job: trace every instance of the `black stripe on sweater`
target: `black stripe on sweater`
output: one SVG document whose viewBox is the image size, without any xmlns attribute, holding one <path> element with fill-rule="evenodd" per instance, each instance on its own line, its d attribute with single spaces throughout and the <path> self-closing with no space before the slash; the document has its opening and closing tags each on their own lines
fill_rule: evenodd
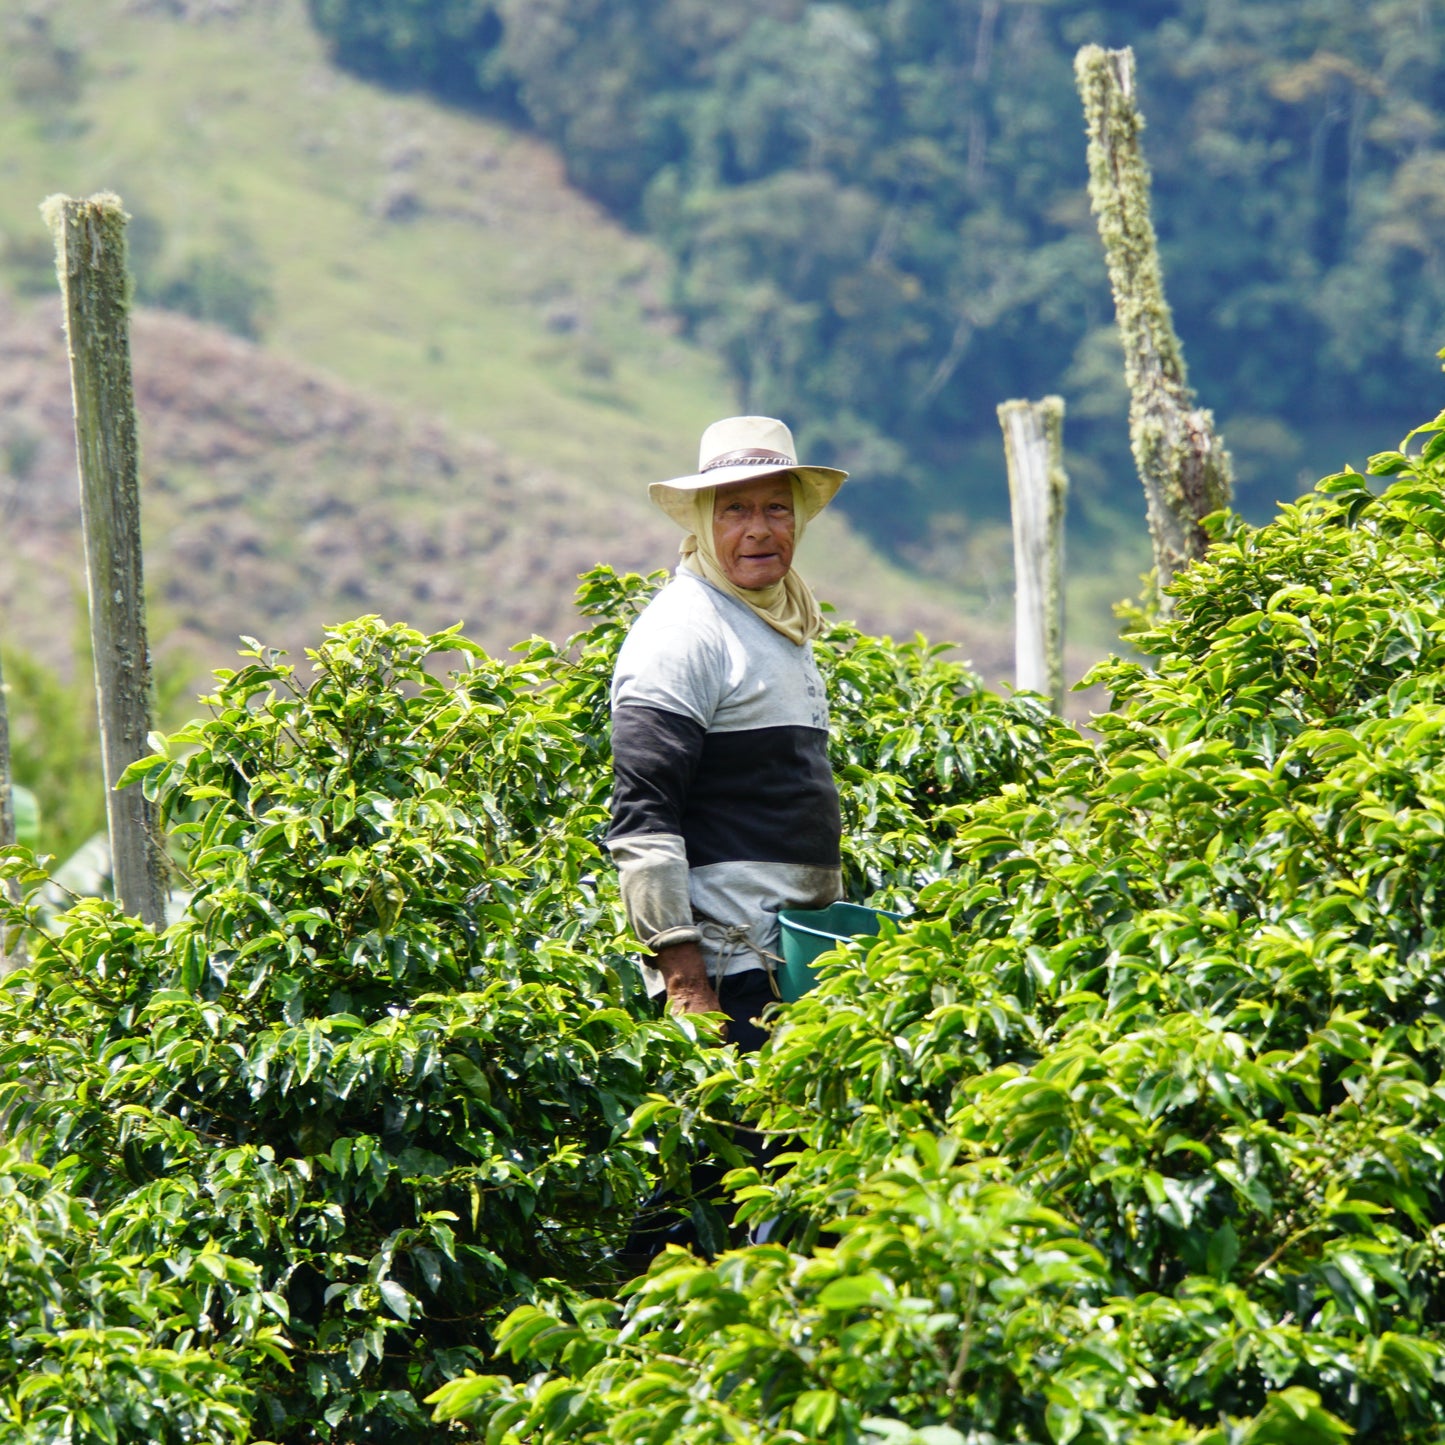
<svg viewBox="0 0 1445 1445">
<path fill-rule="evenodd" d="M 792 725 L 708 734 L 692 719 L 658 709 L 625 705 L 613 717 L 614 788 L 612 838 L 644 833 L 682 834 L 690 867 L 745 861 L 839 866 L 841 823 L 837 793 L 827 755 L 827 735 L 823 730 Z"/>
<path fill-rule="evenodd" d="M 612 722 L 612 741 L 614 784 L 610 838 L 659 833 L 680 834 L 693 778 L 701 759 L 706 733 L 701 724 L 686 716 L 651 707 L 626 705 L 615 710 Z"/>
</svg>

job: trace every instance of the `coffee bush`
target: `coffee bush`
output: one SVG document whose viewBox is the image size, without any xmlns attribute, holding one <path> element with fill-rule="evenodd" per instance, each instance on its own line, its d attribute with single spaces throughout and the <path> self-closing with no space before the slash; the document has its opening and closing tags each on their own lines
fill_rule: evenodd
<svg viewBox="0 0 1445 1445">
<path fill-rule="evenodd" d="M 1047 760 L 915 826 L 920 836 L 951 826 L 951 864 L 920 890 L 915 916 L 871 945 L 836 952 L 818 990 L 786 1011 L 755 1067 L 722 1068 L 698 1097 L 725 1102 L 785 1142 L 771 1169 L 737 1169 L 730 1182 L 760 1240 L 709 1262 L 675 1250 L 609 1304 L 525 1303 L 500 1330 L 502 1351 L 536 1371 L 464 1375 L 433 1396 L 439 1419 L 467 1421 L 488 1442 L 1004 1442 L 1433 1442 L 1445 1436 L 1445 995 L 1445 415 L 1360 473 L 1337 474 L 1261 530 L 1218 515 L 1209 556 L 1177 580 L 1174 618 L 1139 639 L 1149 661 L 1112 660 L 1095 671 L 1115 699 L 1088 736 L 1060 728 L 1047 741 Z"/>
<path fill-rule="evenodd" d="M 20 849 L 2 867 L 33 899 L 3 916 L 28 928 L 26 965 L 0 984 L 0 1102 L 9 1146 L 0 1159 L 0 1291 L 12 1329 L 0 1362 L 2 1438 L 19 1442 L 409 1441 L 437 1434 L 422 1399 L 463 1372 L 497 1369 L 496 1324 L 518 1306 L 584 1310 L 620 1285 L 619 1247 L 662 1183 L 688 1208 L 689 1157 L 700 1149 L 741 1163 L 722 1095 L 701 1106 L 707 1080 L 734 1067 L 707 1024 L 661 1017 L 639 994 L 613 872 L 602 847 L 609 789 L 608 680 L 625 627 L 659 581 L 599 571 L 585 577 L 579 600 L 592 625 L 565 648 L 534 639 L 510 663 L 492 660 L 454 631 L 428 636 L 370 617 L 330 630 L 301 669 L 257 643 L 218 679 L 207 717 L 163 738 L 130 775 L 156 801 L 185 903 L 159 932 L 96 898 L 41 912 L 43 871 Z M 898 647 L 838 626 L 819 647 L 839 698 L 837 752 L 849 825 L 849 880 L 855 895 L 907 896 L 948 872 L 952 831 L 935 812 L 1041 769 L 1052 724 L 1036 702 L 983 695 L 973 675 L 919 642 Z"/>
</svg>

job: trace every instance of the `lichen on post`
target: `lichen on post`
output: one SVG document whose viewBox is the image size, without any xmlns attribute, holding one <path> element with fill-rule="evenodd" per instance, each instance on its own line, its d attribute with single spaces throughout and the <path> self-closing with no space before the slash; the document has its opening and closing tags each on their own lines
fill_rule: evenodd
<svg viewBox="0 0 1445 1445">
<path fill-rule="evenodd" d="M 1197 408 L 1188 384 L 1182 349 L 1166 299 L 1150 207 L 1150 180 L 1139 137 L 1144 123 L 1134 95 L 1132 50 L 1107 50 L 1091 44 L 1078 51 L 1075 67 L 1088 133 L 1089 194 L 1107 259 L 1131 398 L 1130 429 L 1132 450 L 1145 492 L 1162 609 L 1167 612 L 1169 600 L 1163 591 L 1178 570 L 1203 555 L 1207 542 L 1201 518 L 1228 505 L 1232 494 L 1231 462 L 1209 410 Z"/>
<path fill-rule="evenodd" d="M 1065 406 L 1061 397 L 1051 395 L 1037 402 L 1010 400 L 996 407 L 1004 438 L 1013 527 L 1015 570 L 1015 683 L 1018 688 L 1048 696 L 1056 715 L 1063 711 L 1064 565 L 1064 527 L 1068 480 L 1063 464 L 1062 430 Z"/>
<path fill-rule="evenodd" d="M 128 219 L 117 196 L 101 193 L 83 201 L 54 195 L 41 206 L 57 245 L 57 274 L 63 296 L 74 405 L 90 617 L 115 891 L 126 911 L 159 928 L 164 922 L 163 862 L 155 838 L 154 810 L 138 786 L 117 791 L 116 783 L 128 765 L 145 755 L 151 722 L 151 674 L 145 622 L 138 469 L 138 443 L 130 355 L 125 226 Z"/>
</svg>

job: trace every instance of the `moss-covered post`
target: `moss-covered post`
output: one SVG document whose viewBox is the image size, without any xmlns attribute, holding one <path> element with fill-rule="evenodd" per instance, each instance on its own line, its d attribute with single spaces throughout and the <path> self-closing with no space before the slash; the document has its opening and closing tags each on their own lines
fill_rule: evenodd
<svg viewBox="0 0 1445 1445">
<path fill-rule="evenodd" d="M 91 627 L 113 872 L 117 897 L 126 911 L 159 928 L 164 922 L 163 864 L 155 838 L 155 811 L 138 786 L 117 791 L 115 784 L 128 765 L 145 755 L 150 727 L 151 675 L 145 623 L 140 521 L 137 432 L 130 357 L 125 235 L 126 216 L 116 195 L 102 194 L 83 200 L 52 196 L 41 209 L 56 238 L 58 276 L 64 300 L 75 418 Z"/>
<path fill-rule="evenodd" d="M 1037 402 L 1011 400 L 996 408 L 1004 438 L 1013 525 L 1016 600 L 1015 617 L 1016 687 L 1048 696 L 1056 714 L 1063 713 L 1064 559 L 1064 526 L 1068 481 L 1062 458 L 1063 399 L 1050 395 Z"/>
<path fill-rule="evenodd" d="M 1139 139 L 1144 123 L 1134 95 L 1132 50 L 1104 50 L 1090 44 L 1079 51 L 1074 68 L 1086 118 L 1090 199 L 1106 254 L 1131 395 L 1130 424 L 1132 450 L 1145 492 L 1159 586 L 1164 589 L 1178 570 L 1202 555 L 1208 542 L 1199 520 L 1229 503 L 1232 487 L 1230 459 L 1208 410 L 1195 408 L 1187 382 L 1183 354 L 1166 299 L 1150 210 L 1150 179 Z"/>
</svg>

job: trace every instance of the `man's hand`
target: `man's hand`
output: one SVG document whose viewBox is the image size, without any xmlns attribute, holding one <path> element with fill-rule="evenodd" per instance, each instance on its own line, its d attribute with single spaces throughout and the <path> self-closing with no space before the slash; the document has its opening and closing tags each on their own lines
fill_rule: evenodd
<svg viewBox="0 0 1445 1445">
<path fill-rule="evenodd" d="M 663 975 L 669 1010 L 678 1014 L 722 1012 L 716 991 L 708 978 L 701 949 L 697 943 L 681 943 L 660 950 L 656 955 L 656 965 Z M 726 1037 L 725 1025 L 721 1036 Z"/>
</svg>

